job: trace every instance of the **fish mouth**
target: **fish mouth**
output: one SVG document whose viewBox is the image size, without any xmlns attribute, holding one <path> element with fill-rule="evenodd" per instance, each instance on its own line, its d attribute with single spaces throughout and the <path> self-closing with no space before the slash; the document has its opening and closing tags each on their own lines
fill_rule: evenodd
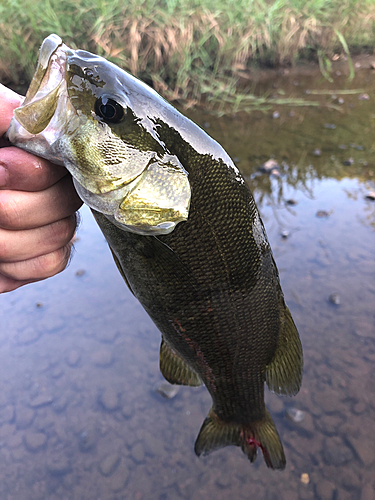
<svg viewBox="0 0 375 500">
<path fill-rule="evenodd" d="M 36 135 L 42 132 L 50 123 L 56 111 L 59 99 L 64 89 L 66 60 L 70 49 L 64 44 L 58 35 L 53 34 L 44 40 L 40 50 L 37 67 L 23 103 L 21 107 L 17 108 L 14 112 L 15 117 L 19 123 L 29 134 Z"/>
<path fill-rule="evenodd" d="M 91 208 L 106 215 L 108 219 L 123 229 L 145 235 L 169 234 L 179 222 L 188 220 L 191 192 L 187 173 L 176 155 L 171 155 L 160 145 L 164 151 L 140 148 L 113 132 L 109 125 L 100 121 L 95 110 L 86 105 L 82 107 L 74 92 L 79 87 L 74 80 L 79 78 L 76 68 L 87 69 L 92 58 L 97 65 L 104 65 L 106 60 L 84 51 L 73 50 L 64 44 L 59 36 L 53 34 L 46 38 L 41 47 L 35 73 L 24 101 L 20 107 L 14 110 L 14 116 L 7 133 L 10 142 L 34 154 L 66 167 L 73 177 L 75 187 L 82 200 Z M 91 97 L 98 98 L 97 94 L 83 85 L 78 92 L 92 92 Z"/>
</svg>

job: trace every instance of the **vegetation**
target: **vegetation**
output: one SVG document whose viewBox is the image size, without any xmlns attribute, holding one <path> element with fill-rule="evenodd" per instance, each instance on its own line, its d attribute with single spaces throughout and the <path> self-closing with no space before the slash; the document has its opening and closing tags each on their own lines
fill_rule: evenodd
<svg viewBox="0 0 375 500">
<path fill-rule="evenodd" d="M 241 96 L 234 97 L 238 80 L 256 66 L 290 65 L 306 59 L 319 61 L 323 74 L 329 77 L 330 61 L 338 55 L 373 49 L 375 39 L 375 0 L 214 0 L 92 0 L 36 0 L 26 3 L 22 0 L 0 0 L 0 31 L 2 42 L 0 51 L 0 79 L 17 83 L 29 80 L 34 70 L 37 51 L 44 37 L 53 32 L 59 34 L 67 45 L 97 53 L 111 60 L 149 83 L 170 100 L 178 100 L 185 104 L 197 102 L 203 96 L 216 102 L 223 98 L 235 106 Z"/>
</svg>

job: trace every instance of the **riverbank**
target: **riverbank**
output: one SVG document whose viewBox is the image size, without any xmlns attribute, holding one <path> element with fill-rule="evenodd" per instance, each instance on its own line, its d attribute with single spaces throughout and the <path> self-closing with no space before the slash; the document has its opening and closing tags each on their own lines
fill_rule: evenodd
<svg viewBox="0 0 375 500">
<path fill-rule="evenodd" d="M 68 45 L 100 54 L 147 82 L 168 99 L 189 106 L 208 96 L 212 103 L 238 95 L 238 82 L 247 80 L 261 68 L 286 68 L 312 61 L 319 63 L 323 75 L 329 79 L 333 62 L 345 56 L 350 76 L 354 71 L 351 56 L 360 53 L 372 53 L 375 40 L 375 4 L 369 0 L 326 0 L 321 2 L 301 0 L 260 0 L 252 2 L 245 0 L 217 0 L 214 5 L 208 0 L 147 0 L 143 2 L 116 0 L 107 3 L 101 0 L 83 0 L 78 4 L 72 0 L 37 0 L 26 7 L 20 0 L 5 0 L 0 7 L 0 32 L 2 40 L 0 63 L 0 78 L 3 83 L 26 84 L 33 74 L 38 49 L 44 37 L 53 32 L 59 34 Z"/>
</svg>

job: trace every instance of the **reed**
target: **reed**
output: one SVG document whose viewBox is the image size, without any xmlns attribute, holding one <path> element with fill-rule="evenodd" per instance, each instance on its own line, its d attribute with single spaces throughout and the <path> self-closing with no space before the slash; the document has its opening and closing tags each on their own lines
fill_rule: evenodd
<svg viewBox="0 0 375 500">
<path fill-rule="evenodd" d="M 242 95 L 237 93 L 237 81 L 255 66 L 289 65 L 305 59 L 318 60 L 329 78 L 330 61 L 335 54 L 349 55 L 362 50 L 372 50 L 375 39 L 375 6 L 373 0 L 252 0 L 194 0 L 102 0 L 35 0 L 26 4 L 23 0 L 0 0 L 0 33 L 2 41 L 0 52 L 0 80 L 16 83 L 29 80 L 34 70 L 37 51 L 43 38 L 53 32 L 59 34 L 68 45 L 100 54 L 149 83 L 170 100 L 179 101 L 186 106 L 196 103 L 206 96 L 208 102 L 220 102 L 220 86 L 225 88 L 225 99 L 234 102 L 237 107 Z"/>
</svg>

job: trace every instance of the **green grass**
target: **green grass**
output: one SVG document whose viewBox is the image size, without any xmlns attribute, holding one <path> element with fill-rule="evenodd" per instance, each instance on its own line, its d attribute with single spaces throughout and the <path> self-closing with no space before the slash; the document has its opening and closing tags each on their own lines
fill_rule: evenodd
<svg viewBox="0 0 375 500">
<path fill-rule="evenodd" d="M 34 70 L 38 49 L 44 37 L 53 32 L 61 36 L 67 45 L 97 53 L 107 58 L 151 84 L 168 99 L 177 100 L 186 105 L 197 103 L 204 96 L 213 102 L 220 102 L 220 88 L 225 87 L 225 96 L 237 107 L 241 94 L 236 93 L 236 82 L 256 66 L 290 65 L 305 59 L 320 61 L 323 75 L 329 78 L 330 62 L 334 54 L 347 54 L 351 65 L 350 53 L 362 50 L 372 50 L 375 40 L 375 0 L 214 0 L 111 0 L 36 0 L 26 3 L 22 0 L 0 0 L 0 33 L 2 41 L 0 52 L 0 80 L 17 83 L 21 80 L 29 80 Z"/>
</svg>

